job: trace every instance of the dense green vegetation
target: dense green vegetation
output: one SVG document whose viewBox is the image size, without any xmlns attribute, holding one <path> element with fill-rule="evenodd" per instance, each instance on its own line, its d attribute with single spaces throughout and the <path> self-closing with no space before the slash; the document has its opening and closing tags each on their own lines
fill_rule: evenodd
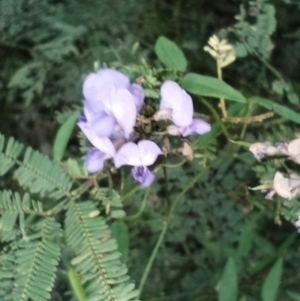
<svg viewBox="0 0 300 301">
<path fill-rule="evenodd" d="M 255 142 L 286 143 L 299 137 L 300 111 L 299 107 L 300 79 L 300 3 L 292 0 L 219 1 L 199 0 L 127 0 L 0 0 L 0 211 L 0 299 L 12 301 L 112 300 L 117 301 L 137 300 L 270 301 L 300 301 L 300 268 L 299 237 L 295 224 L 300 213 L 299 195 L 289 200 L 276 195 L 272 201 L 264 198 L 272 188 L 274 175 L 278 170 L 286 175 L 300 172 L 298 163 L 279 153 L 258 161 L 248 149 Z M 213 126 L 208 134 L 184 139 L 154 137 L 155 142 L 180 149 L 182 141 L 188 141 L 193 151 L 192 160 L 175 152 L 159 159 L 153 168 L 157 178 L 151 187 L 143 189 L 133 181 L 127 168 L 117 171 L 110 164 L 102 175 L 90 176 L 82 165 L 89 145 L 75 123 L 82 109 L 82 84 L 88 74 L 103 67 L 116 68 L 144 87 L 147 101 L 143 114 L 149 118 L 159 104 L 159 88 L 166 79 L 176 80 L 193 97 L 195 112 Z M 226 40 L 229 48 L 218 53 L 219 61 L 211 56 L 212 50 L 206 47 L 212 35 L 217 35 L 220 42 Z"/>
</svg>

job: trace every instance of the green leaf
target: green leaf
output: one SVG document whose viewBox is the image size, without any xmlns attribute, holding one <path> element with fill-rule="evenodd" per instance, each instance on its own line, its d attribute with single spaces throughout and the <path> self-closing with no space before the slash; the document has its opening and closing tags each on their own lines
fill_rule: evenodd
<svg viewBox="0 0 300 301">
<path fill-rule="evenodd" d="M 220 288 L 218 296 L 218 300 L 221 301 L 236 301 L 237 299 L 237 291 L 238 287 L 237 274 L 235 263 L 233 259 L 234 258 L 229 258 L 227 262 L 219 284 Z"/>
<path fill-rule="evenodd" d="M 225 98 L 225 99 L 243 103 L 246 103 L 246 100 L 242 94 L 227 84 L 225 82 L 213 77 L 205 76 L 193 73 L 188 73 L 190 74 L 185 75 L 181 82 L 182 87 L 188 91 L 192 93 L 200 96 L 204 96 L 220 98 Z"/>
<path fill-rule="evenodd" d="M 289 249 L 294 242 L 297 237 L 297 233 L 291 233 L 278 248 L 277 250 L 277 254 L 280 256 L 281 254 L 282 256 L 287 253 Z"/>
<path fill-rule="evenodd" d="M 187 66 L 187 62 L 183 52 L 182 51 L 175 43 L 166 38 L 162 36 L 160 36 L 156 42 L 155 47 L 154 45 L 155 52 L 161 62 L 165 65 L 170 68 L 173 68 L 181 71 L 185 71 Z"/>
<path fill-rule="evenodd" d="M 281 258 L 277 260 L 277 261 L 272 268 L 266 278 L 264 282 L 262 287 L 261 296 L 263 301 L 275 301 L 275 300 L 280 283 L 281 279 L 282 272 L 283 266 L 283 262 Z"/>
<path fill-rule="evenodd" d="M 259 247 L 266 253 L 268 254 L 268 257 L 273 256 L 276 254 L 276 249 L 274 245 L 271 242 L 260 235 L 256 233 L 253 233 L 252 238 L 254 243 Z"/>
<path fill-rule="evenodd" d="M 246 256 L 249 252 L 252 246 L 253 240 L 253 232 L 248 230 L 244 230 L 241 234 L 239 239 L 238 252 L 239 256 Z"/>
<path fill-rule="evenodd" d="M 73 268 L 70 268 L 68 271 L 68 278 L 71 286 L 75 295 L 78 300 L 79 301 L 86 301 L 86 297 L 84 289 L 81 283 L 81 282 L 80 278 L 76 272 Z"/>
<path fill-rule="evenodd" d="M 61 126 L 57 133 L 54 143 L 53 152 L 53 157 L 55 161 L 61 161 L 63 157 L 68 143 L 79 115 L 79 111 L 75 111 Z"/>
<path fill-rule="evenodd" d="M 121 260 L 124 262 L 126 262 L 128 256 L 129 246 L 129 238 L 128 229 L 126 225 L 123 221 L 119 220 L 119 221 L 114 222 L 112 226 L 111 225 L 112 237 L 115 238 L 118 244 L 119 250 L 122 255 Z"/>
<path fill-rule="evenodd" d="M 255 97 L 250 99 L 255 103 L 268 109 L 273 111 L 280 116 L 281 116 L 298 124 L 300 124 L 300 113 L 298 113 L 293 110 L 281 105 L 274 102 L 268 99 L 263 98 L 259 97 Z"/>
<path fill-rule="evenodd" d="M 290 291 L 286 291 L 287 296 L 291 298 L 292 300 L 296 301 L 300 301 L 300 294 L 298 292 Z"/>
</svg>

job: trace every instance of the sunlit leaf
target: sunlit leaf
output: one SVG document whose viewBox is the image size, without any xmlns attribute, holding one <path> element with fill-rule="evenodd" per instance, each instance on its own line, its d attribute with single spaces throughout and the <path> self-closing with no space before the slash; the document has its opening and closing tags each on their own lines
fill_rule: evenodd
<svg viewBox="0 0 300 301">
<path fill-rule="evenodd" d="M 170 68 L 173 68 L 181 71 L 185 71 L 187 66 L 187 61 L 181 49 L 173 42 L 166 38 L 162 36 L 157 39 L 154 49 L 156 54 L 161 62 L 165 65 Z"/>
<path fill-rule="evenodd" d="M 291 298 L 292 300 L 296 301 L 300 301 L 300 293 L 292 291 L 286 291 L 287 296 Z"/>
<path fill-rule="evenodd" d="M 76 272 L 73 268 L 70 268 L 68 271 L 68 278 L 72 289 L 78 301 L 86 301 L 86 295 L 83 287 L 81 283 L 80 278 Z"/>
<path fill-rule="evenodd" d="M 221 301 L 236 301 L 237 299 L 237 291 L 238 287 L 237 272 L 235 264 L 233 258 L 229 258 L 227 262 L 224 270 L 219 284 L 220 288 L 218 296 L 218 300 Z"/>
<path fill-rule="evenodd" d="M 122 258 L 121 258 L 123 262 L 126 262 L 128 256 L 129 246 L 129 238 L 128 229 L 126 225 L 123 221 L 119 220 L 120 221 L 116 221 L 111 227 L 112 235 L 112 237 L 116 239 L 118 244 L 119 250 L 121 252 L 122 256 Z"/>
<path fill-rule="evenodd" d="M 55 161 L 61 161 L 63 157 L 68 143 L 71 136 L 78 117 L 80 112 L 76 111 L 61 125 L 61 126 L 57 133 L 54 143 L 53 150 L 53 157 Z"/>
<path fill-rule="evenodd" d="M 259 97 L 254 97 L 250 99 L 255 103 L 268 109 L 273 111 L 280 116 L 281 116 L 298 124 L 300 124 L 300 113 L 295 112 L 295 111 L 284 106 L 276 103 L 268 99 L 263 98 Z"/>
<path fill-rule="evenodd" d="M 278 259 L 277 261 L 272 268 L 266 278 L 263 284 L 261 293 L 262 301 L 275 301 L 277 293 L 279 288 L 282 272 L 283 267 L 283 263 L 282 259 Z"/>
<path fill-rule="evenodd" d="M 204 96 L 220 98 L 224 98 L 228 100 L 244 103 L 246 103 L 246 100 L 242 94 L 238 91 L 233 88 L 223 81 L 216 78 L 193 73 L 188 73 L 190 74 L 185 75 L 181 82 L 182 87 L 189 92 L 200 96 Z"/>
</svg>

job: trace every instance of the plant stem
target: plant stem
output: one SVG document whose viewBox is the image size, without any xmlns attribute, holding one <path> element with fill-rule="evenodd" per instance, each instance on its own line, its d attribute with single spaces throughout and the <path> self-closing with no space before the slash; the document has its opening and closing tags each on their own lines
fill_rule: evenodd
<svg viewBox="0 0 300 301">
<path fill-rule="evenodd" d="M 150 192 L 150 189 L 147 189 L 144 195 L 144 196 L 141 206 L 139 210 L 136 214 L 130 216 L 124 217 L 125 222 L 126 221 L 135 219 L 139 217 L 142 213 L 145 207 L 146 203 L 147 200 Z"/>
<path fill-rule="evenodd" d="M 228 132 L 225 126 L 218 113 L 213 107 L 206 99 L 202 98 L 200 98 L 200 100 L 212 113 L 216 120 L 218 120 L 222 129 L 224 134 L 229 141 L 230 139 L 230 137 Z"/>
<path fill-rule="evenodd" d="M 221 109 L 223 118 L 227 118 L 228 115 L 227 114 L 226 108 L 225 99 L 221 97 L 220 100 L 219 106 Z M 222 70 L 219 60 L 217 60 L 217 75 L 219 80 L 222 80 Z"/>
<path fill-rule="evenodd" d="M 142 291 L 149 273 L 152 267 L 153 263 L 155 259 L 159 249 L 162 243 L 166 232 L 168 227 L 168 223 L 165 221 L 164 221 L 162 230 L 160 234 L 156 244 L 149 259 L 146 267 L 142 276 L 139 286 L 139 290 L 140 296 Z"/>
<path fill-rule="evenodd" d="M 240 139 L 243 139 L 245 135 L 248 125 L 247 123 L 244 123 L 242 129 L 241 133 L 240 134 Z M 246 117 L 248 117 L 251 113 L 251 104 L 248 104 L 246 113 Z"/>
<path fill-rule="evenodd" d="M 137 184 L 135 187 L 122 196 L 122 198 L 123 202 L 129 198 L 137 192 L 140 188 L 139 184 L 138 186 Z"/>
<path fill-rule="evenodd" d="M 178 205 L 182 198 L 188 190 L 192 188 L 198 180 L 199 180 L 206 170 L 207 169 L 203 169 L 181 192 L 177 197 L 171 207 L 167 217 L 165 221 L 163 222 L 163 226 L 160 234 L 155 246 L 149 259 L 143 274 L 139 285 L 139 291 L 141 296 L 141 294 L 144 286 L 155 259 L 157 255 L 158 251 L 160 247 L 163 242 L 166 232 L 174 216 L 175 211 Z"/>
<path fill-rule="evenodd" d="M 285 84 L 285 81 L 282 76 L 279 72 L 279 71 L 274 68 L 267 60 L 260 56 L 258 52 L 254 49 L 250 47 L 248 43 L 244 41 L 244 44 L 249 52 L 254 54 L 265 66 L 271 73 L 280 80 L 282 84 Z"/>
</svg>

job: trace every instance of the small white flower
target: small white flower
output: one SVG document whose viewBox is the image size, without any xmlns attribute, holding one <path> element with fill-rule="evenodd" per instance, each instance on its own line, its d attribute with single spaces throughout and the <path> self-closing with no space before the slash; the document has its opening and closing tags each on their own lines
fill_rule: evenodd
<svg viewBox="0 0 300 301">
<path fill-rule="evenodd" d="M 292 175 L 292 177 L 288 178 L 284 177 L 282 173 L 278 172 L 276 172 L 273 182 L 273 187 L 277 194 L 282 197 L 290 200 L 291 199 L 297 195 L 300 191 L 300 178 L 296 175 Z"/>
</svg>

